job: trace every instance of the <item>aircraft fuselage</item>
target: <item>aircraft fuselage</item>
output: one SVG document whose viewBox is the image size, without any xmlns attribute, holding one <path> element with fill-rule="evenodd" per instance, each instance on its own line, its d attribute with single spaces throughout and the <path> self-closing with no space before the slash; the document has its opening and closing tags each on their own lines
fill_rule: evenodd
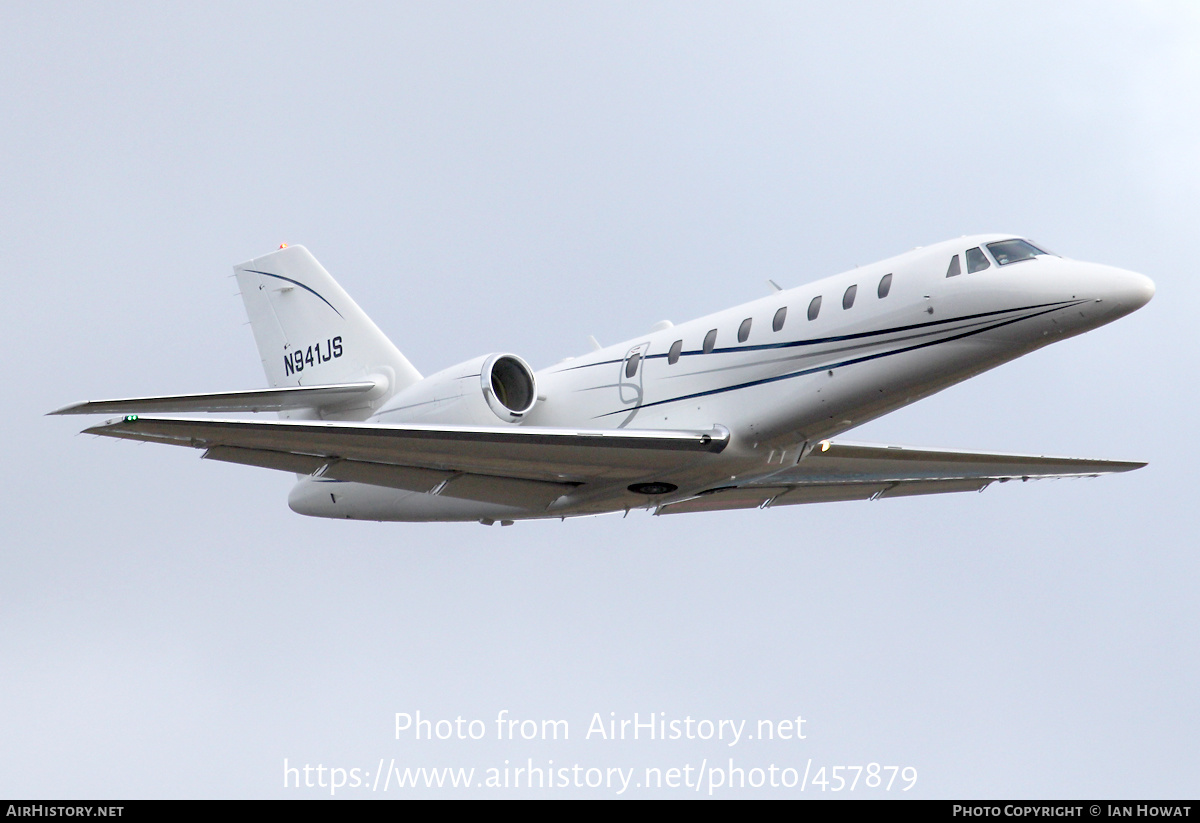
<svg viewBox="0 0 1200 823">
<path fill-rule="evenodd" d="M 610 485 L 589 484 L 587 494 L 567 495 L 539 510 L 313 477 L 300 479 L 288 500 L 293 510 L 310 515 L 379 520 L 505 520 L 567 516 L 651 507 L 750 479 L 767 477 L 795 465 L 818 443 L 1047 344 L 1100 326 L 1143 306 L 1155 292 L 1152 282 L 1141 274 L 1040 253 L 1026 257 L 1011 235 L 980 235 L 940 243 L 647 334 L 553 365 L 536 373 L 538 401 L 522 425 L 598 429 L 729 430 L 729 444 L 721 453 L 699 455 L 691 466 L 655 477 L 654 494 L 631 490 L 616 477 Z M 370 419 L 380 423 L 437 422 L 438 409 L 420 409 L 397 395 Z"/>
</svg>

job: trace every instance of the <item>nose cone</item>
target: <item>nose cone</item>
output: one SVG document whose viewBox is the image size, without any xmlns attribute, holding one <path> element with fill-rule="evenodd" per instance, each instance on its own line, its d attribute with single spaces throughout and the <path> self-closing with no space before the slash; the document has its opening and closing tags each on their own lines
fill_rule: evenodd
<svg viewBox="0 0 1200 823">
<path fill-rule="evenodd" d="M 1110 308 L 1114 316 L 1123 316 L 1133 312 L 1147 304 L 1155 294 L 1155 286 L 1152 280 L 1144 275 L 1129 271 L 1114 269 L 1110 271 L 1107 299 L 1112 303 Z"/>
<path fill-rule="evenodd" d="M 1089 290 L 1097 299 L 1104 323 L 1126 315 L 1146 305 L 1155 294 L 1155 286 L 1152 280 L 1144 275 L 1134 272 L 1107 266 L 1090 265 L 1084 275 L 1085 279 L 1093 288 L 1081 285 L 1080 290 L 1086 294 Z"/>
<path fill-rule="evenodd" d="M 1127 277 L 1127 284 L 1121 297 L 1121 301 L 1128 306 L 1128 311 L 1137 310 L 1149 302 L 1155 294 L 1155 286 L 1152 280 L 1144 275 L 1126 271 Z"/>
</svg>

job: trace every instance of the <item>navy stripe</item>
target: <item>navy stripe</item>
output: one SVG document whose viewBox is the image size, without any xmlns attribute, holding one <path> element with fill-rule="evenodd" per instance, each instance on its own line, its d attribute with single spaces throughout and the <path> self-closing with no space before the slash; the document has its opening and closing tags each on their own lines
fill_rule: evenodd
<svg viewBox="0 0 1200 823">
<path fill-rule="evenodd" d="M 590 363 L 567 367 L 555 373 L 594 367 L 595 366 L 610 365 L 624 362 L 624 358 L 621 359 L 598 361 Z M 666 355 L 654 355 L 654 357 L 664 356 Z M 650 357 L 648 354 L 646 357 Z"/>
<path fill-rule="evenodd" d="M 877 330 L 867 331 L 827 337 L 777 343 L 715 348 L 712 353 L 729 353 L 781 349 L 860 339 L 937 326 L 1021 311 L 1051 307 L 1067 308 L 1087 302 L 1085 299 L 1033 305 L 985 312 L 951 318 Z M 623 358 L 571 366 L 559 371 L 566 371 L 615 364 L 625 362 Z M 681 357 L 704 355 L 702 348 L 690 351 L 681 351 Z M 668 357 L 669 352 L 647 354 L 642 357 L 648 360 Z"/>
<path fill-rule="evenodd" d="M 333 310 L 337 313 L 339 317 L 343 317 L 339 311 L 325 298 L 313 289 L 305 284 L 287 277 L 268 272 L 246 269 L 246 271 L 276 278 L 293 284 L 306 290 L 321 300 Z"/>
<path fill-rule="evenodd" d="M 916 344 L 898 349 L 872 354 L 776 376 L 733 385 L 626 408 L 596 416 L 595 419 L 675 402 L 691 400 L 697 398 L 780 381 L 908 352 L 972 336 L 1056 311 L 1067 306 L 1056 304 L 1042 304 L 1051 306 L 1033 314 L 1010 319 L 936 340 Z M 1080 300 L 1069 305 L 1077 305 L 1086 301 Z"/>
</svg>

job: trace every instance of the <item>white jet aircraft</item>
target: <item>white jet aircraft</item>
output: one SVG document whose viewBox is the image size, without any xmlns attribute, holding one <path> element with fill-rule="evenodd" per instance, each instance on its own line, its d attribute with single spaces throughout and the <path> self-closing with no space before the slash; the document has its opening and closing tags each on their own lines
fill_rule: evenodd
<svg viewBox="0 0 1200 823">
<path fill-rule="evenodd" d="M 831 439 L 854 427 L 1050 343 L 1092 329 L 1138 309 L 1151 299 L 1155 285 L 1142 274 L 1062 258 L 1012 235 L 985 235 L 942 242 L 676 326 L 664 321 L 646 334 L 534 372 L 515 354 L 487 354 L 424 378 L 303 246 L 290 246 L 234 267 L 270 389 L 95 401 L 65 407 L 54 414 L 115 413 L 126 416 L 85 430 L 93 434 L 203 449 L 204 458 L 296 473 L 288 505 L 302 515 L 370 520 L 499 522 L 646 509 L 667 514 L 981 490 L 993 482 L 1044 477 L 1091 476 L 1140 468 L 1143 463 L 982 453 L 846 443 Z M 169 413 L 279 411 L 279 419 L 160 416 Z"/>
</svg>

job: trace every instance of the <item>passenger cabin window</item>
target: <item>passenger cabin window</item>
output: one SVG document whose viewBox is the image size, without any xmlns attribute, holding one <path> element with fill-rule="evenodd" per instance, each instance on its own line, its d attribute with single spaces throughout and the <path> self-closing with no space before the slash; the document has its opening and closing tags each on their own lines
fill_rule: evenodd
<svg viewBox="0 0 1200 823">
<path fill-rule="evenodd" d="M 953 257 L 948 268 L 946 275 L 947 278 L 961 274 L 961 269 L 959 255 L 955 254 Z"/>
<path fill-rule="evenodd" d="M 668 355 L 668 364 L 673 365 L 679 360 L 683 342 L 682 340 L 676 340 L 670 347 Z"/>
<path fill-rule="evenodd" d="M 714 351 L 717 334 L 717 329 L 711 329 L 706 335 L 703 342 L 703 351 L 706 355 Z"/>
<path fill-rule="evenodd" d="M 772 328 L 775 333 L 781 331 L 786 320 L 787 311 L 787 307 L 782 307 L 775 313 L 772 324 Z"/>
<path fill-rule="evenodd" d="M 1030 259 L 1042 255 L 1050 254 L 1025 240 L 1017 239 L 986 244 L 997 263 L 1001 266 Z"/>
<path fill-rule="evenodd" d="M 746 318 L 739 326 L 737 337 L 739 343 L 744 343 L 748 338 L 752 324 L 752 318 Z"/>
<path fill-rule="evenodd" d="M 842 304 L 844 310 L 848 310 L 853 306 L 857 290 L 857 284 L 849 286 L 844 294 Z"/>
<path fill-rule="evenodd" d="M 877 291 L 878 298 L 882 299 L 887 297 L 890 291 L 893 275 L 890 273 L 883 276 L 879 283 Z"/>
<path fill-rule="evenodd" d="M 633 378 L 636 374 L 642 357 L 641 353 L 635 353 L 629 357 L 625 370 L 625 374 L 626 378 Z"/>
<path fill-rule="evenodd" d="M 991 264 L 979 246 L 966 251 L 966 260 L 968 273 L 973 273 L 987 269 Z"/>
<path fill-rule="evenodd" d="M 807 317 L 810 322 L 816 319 L 820 311 L 822 300 L 822 296 L 818 295 L 810 302 L 807 312 Z"/>
</svg>

